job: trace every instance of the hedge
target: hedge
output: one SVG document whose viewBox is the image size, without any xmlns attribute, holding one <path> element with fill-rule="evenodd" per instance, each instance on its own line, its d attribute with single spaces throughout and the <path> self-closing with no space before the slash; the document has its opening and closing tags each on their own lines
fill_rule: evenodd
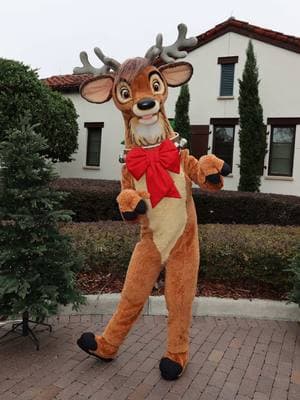
<svg viewBox="0 0 300 400">
<path fill-rule="evenodd" d="M 264 224 L 279 225 L 283 226 L 288 225 L 300 225 L 300 197 L 283 195 L 229 191 L 222 191 L 215 193 L 206 192 L 194 188 L 193 195 L 197 211 L 198 223 L 205 224 L 213 223 L 232 224 Z M 74 221 L 81 222 L 86 222 L 104 220 L 122 220 L 116 202 L 116 198 L 120 190 L 120 183 L 115 181 L 77 179 L 58 179 L 54 184 L 54 188 L 70 193 L 65 202 L 65 207 L 72 210 L 75 214 Z"/>
<path fill-rule="evenodd" d="M 296 254 L 300 241 L 300 227 L 284 227 L 265 225 L 256 226 L 248 225 L 233 225 L 207 224 L 199 227 L 201 247 L 201 257 L 200 277 L 204 276 L 209 279 L 229 280 L 247 280 L 254 283 L 258 282 L 271 284 L 275 288 L 287 290 L 292 286 L 292 273 L 285 271 L 292 257 Z M 131 254 L 138 239 L 138 226 L 115 221 L 102 221 L 97 223 L 73 223 L 63 226 L 62 230 L 73 237 L 76 247 L 83 253 L 85 261 L 84 266 L 85 270 L 91 270 L 120 275 L 125 275 Z"/>
<path fill-rule="evenodd" d="M 64 203 L 64 207 L 74 212 L 73 220 L 77 222 L 89 222 L 103 220 L 121 220 L 121 216 L 117 205 L 116 198 L 120 191 L 120 183 L 117 181 L 102 180 L 82 179 L 58 179 L 51 185 L 56 189 L 69 193 Z"/>
<path fill-rule="evenodd" d="M 292 260 L 288 270 L 292 274 L 293 280 L 293 287 L 291 291 L 288 296 L 289 300 L 295 302 L 300 306 L 300 245 L 298 251 L 298 252 Z"/>
</svg>

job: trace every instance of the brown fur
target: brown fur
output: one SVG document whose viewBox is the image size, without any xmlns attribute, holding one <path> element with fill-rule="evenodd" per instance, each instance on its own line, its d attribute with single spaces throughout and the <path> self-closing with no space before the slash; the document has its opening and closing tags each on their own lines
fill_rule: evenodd
<svg viewBox="0 0 300 400">
<path fill-rule="evenodd" d="M 131 84 L 137 75 L 146 67 L 150 65 L 150 61 L 148 59 L 140 57 L 136 57 L 136 58 L 125 60 L 127 61 L 123 62 L 115 77 L 115 83 L 117 84 L 120 80 L 124 80 Z"/>
<path fill-rule="evenodd" d="M 181 199 L 163 198 L 157 208 L 152 208 L 149 201 L 145 200 L 149 208 L 146 215 L 139 216 L 138 220 L 141 225 L 141 238 L 132 255 L 118 307 L 101 336 L 96 337 L 98 347 L 95 353 L 104 358 L 111 358 L 115 356 L 119 347 L 142 311 L 162 268 L 166 268 L 165 296 L 168 310 L 168 332 L 167 349 L 165 356 L 178 363 L 185 369 L 188 361 L 189 347 L 189 330 L 192 314 L 192 303 L 195 295 L 199 265 L 199 248 L 197 220 L 192 195 L 192 181 L 208 190 L 219 190 L 223 185 L 223 177 L 217 186 L 206 182 L 206 176 L 220 172 L 224 162 L 213 155 L 204 156 L 197 160 L 189 154 L 186 149 L 180 152 L 181 160 L 181 173 L 172 176 L 181 191 Z M 99 94 L 99 101 L 112 96 L 117 107 L 123 114 L 125 126 L 125 145 L 127 149 L 147 144 L 146 137 L 140 129 L 137 138 L 130 128 L 141 118 L 140 113 L 134 113 L 133 108 L 141 99 L 150 98 L 156 101 L 159 106 L 159 124 L 154 126 L 162 129 L 157 136 L 163 134 L 165 138 L 171 138 L 175 136 L 165 113 L 164 104 L 168 94 L 167 79 L 171 86 L 178 86 L 190 78 L 192 71 L 191 64 L 181 63 L 172 67 L 164 66 L 161 71 L 150 64 L 148 60 L 137 58 L 124 62 L 113 80 L 106 77 L 107 85 L 98 86 L 103 92 Z M 149 198 L 144 176 L 137 183 L 124 165 L 122 169 L 122 190 L 117 199 L 121 212 L 132 212 L 140 200 Z M 152 72 L 158 73 L 165 88 L 156 93 L 151 87 L 149 77 Z M 119 100 L 117 94 L 118 85 L 123 79 L 130 87 L 130 98 Z M 95 102 L 97 98 L 92 81 L 90 92 Z M 168 68 L 173 68 L 171 76 L 165 78 L 163 74 L 168 72 Z M 135 184 L 141 189 L 136 190 Z M 156 136 L 154 131 L 154 141 Z"/>
<path fill-rule="evenodd" d="M 110 359 L 115 357 L 117 353 L 118 349 L 118 347 L 115 347 L 108 343 L 102 336 L 97 336 L 96 334 L 95 339 L 97 343 L 97 350 L 95 351 L 91 351 L 91 352 L 100 357 L 106 359 Z"/>
<path fill-rule="evenodd" d="M 223 161 L 214 156 L 206 156 L 200 161 L 189 155 L 187 150 L 183 150 L 180 154 L 186 177 L 187 199 L 187 223 L 184 231 L 174 247 L 166 263 L 166 271 L 165 294 L 168 311 L 168 339 L 166 356 L 179 363 L 185 368 L 188 361 L 189 337 L 189 330 L 192 314 L 192 304 L 195 294 L 199 264 L 199 246 L 196 214 L 193 200 L 191 195 L 192 191 L 192 181 L 209 190 L 205 181 L 205 174 L 207 170 L 214 173 L 218 172 L 223 166 Z M 123 341 L 141 312 L 146 301 L 162 268 L 160 255 L 153 242 L 152 235 L 147 217 L 141 220 L 141 241 L 137 244 L 132 256 L 128 269 L 120 303 L 114 315 L 110 321 L 103 334 L 105 341 L 115 348 L 119 347 Z M 124 166 L 122 173 L 122 184 L 127 188 L 130 181 L 130 175 Z M 109 358 L 111 354 L 106 353 L 102 347 L 101 355 Z M 126 198 L 129 189 L 124 189 Z"/>
<path fill-rule="evenodd" d="M 152 240 L 152 235 L 145 225 L 141 235 L 141 240 L 136 246 L 132 255 L 121 296 L 121 300 L 115 313 L 104 331 L 103 336 L 108 343 L 118 348 L 124 340 L 129 331 L 141 312 L 147 299 L 151 293 L 152 289 L 161 270 L 161 257 Z"/>
</svg>

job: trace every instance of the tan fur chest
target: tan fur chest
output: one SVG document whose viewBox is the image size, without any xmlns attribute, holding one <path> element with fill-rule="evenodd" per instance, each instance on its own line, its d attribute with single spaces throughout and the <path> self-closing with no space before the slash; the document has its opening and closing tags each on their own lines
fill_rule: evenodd
<svg viewBox="0 0 300 400">
<path fill-rule="evenodd" d="M 185 228 L 187 220 L 186 197 L 186 187 L 185 174 L 181 165 L 180 174 L 169 172 L 182 198 L 171 198 L 167 197 L 162 199 L 156 206 L 155 208 L 152 208 L 150 201 L 146 200 L 148 208 L 147 215 L 149 222 L 149 226 L 153 233 L 153 240 L 161 255 L 163 264 L 166 261 L 171 251 L 179 238 L 182 234 Z M 146 177 L 145 175 L 138 181 L 134 180 L 136 190 L 141 191 L 147 191 Z"/>
</svg>

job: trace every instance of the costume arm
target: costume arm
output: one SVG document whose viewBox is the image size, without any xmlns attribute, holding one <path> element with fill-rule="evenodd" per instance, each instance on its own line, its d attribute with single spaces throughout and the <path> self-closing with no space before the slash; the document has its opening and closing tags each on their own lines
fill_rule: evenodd
<svg viewBox="0 0 300 400">
<path fill-rule="evenodd" d="M 117 198 L 118 205 L 123 218 L 128 221 L 132 221 L 136 222 L 138 220 L 138 216 L 146 213 L 146 204 L 143 199 L 150 197 L 148 193 L 135 190 L 134 181 L 131 175 L 128 171 L 125 164 L 122 168 L 121 191 Z"/>
<path fill-rule="evenodd" d="M 121 190 L 131 189 L 135 189 L 134 185 L 134 181 L 125 164 L 122 166 L 121 179 Z"/>
<path fill-rule="evenodd" d="M 203 156 L 198 160 L 194 157 L 189 154 L 188 150 L 183 150 L 182 155 L 184 162 L 184 167 L 186 175 L 195 183 L 200 186 L 201 189 L 212 191 L 216 191 L 222 188 L 224 183 L 223 176 L 227 176 L 230 171 L 229 166 L 222 160 L 218 158 L 214 155 L 207 155 Z"/>
</svg>

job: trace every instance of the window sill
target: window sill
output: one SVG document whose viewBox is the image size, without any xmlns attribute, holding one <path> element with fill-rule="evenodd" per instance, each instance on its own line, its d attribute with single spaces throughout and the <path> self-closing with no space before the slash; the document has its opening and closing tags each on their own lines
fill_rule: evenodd
<svg viewBox="0 0 300 400">
<path fill-rule="evenodd" d="M 98 166 L 84 166 L 81 168 L 85 169 L 92 170 L 100 170 L 100 167 Z"/>
<path fill-rule="evenodd" d="M 232 96 L 218 96 L 217 99 L 220 100 L 232 100 L 236 97 Z"/>
<path fill-rule="evenodd" d="M 267 180 L 277 180 L 290 181 L 294 181 L 294 178 L 293 177 L 283 176 L 265 176 L 264 179 Z"/>
</svg>

